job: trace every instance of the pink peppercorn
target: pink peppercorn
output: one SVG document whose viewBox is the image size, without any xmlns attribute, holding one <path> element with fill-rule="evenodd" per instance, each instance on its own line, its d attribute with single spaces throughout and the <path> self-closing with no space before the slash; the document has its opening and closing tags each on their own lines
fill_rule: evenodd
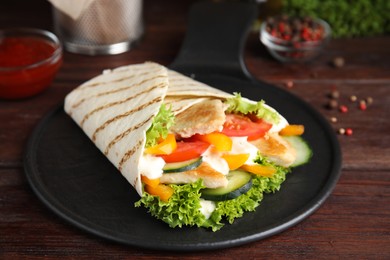
<svg viewBox="0 0 390 260">
<path fill-rule="evenodd" d="M 349 136 L 353 134 L 353 130 L 351 128 L 347 128 L 345 131 L 345 135 Z"/>
<path fill-rule="evenodd" d="M 365 110 L 367 109 L 367 106 L 365 101 L 361 101 L 359 104 L 359 109 L 364 111 Z"/>
<path fill-rule="evenodd" d="M 349 112 L 348 111 L 348 107 L 344 105 L 341 105 L 339 108 L 340 112 L 345 113 Z"/>
</svg>

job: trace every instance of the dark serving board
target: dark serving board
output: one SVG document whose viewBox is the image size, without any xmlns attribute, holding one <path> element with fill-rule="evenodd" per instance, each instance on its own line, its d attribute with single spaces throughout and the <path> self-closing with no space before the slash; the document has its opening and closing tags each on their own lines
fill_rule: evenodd
<svg viewBox="0 0 390 260">
<path fill-rule="evenodd" d="M 306 129 L 304 137 L 310 145 L 314 154 L 309 164 L 296 168 L 288 175 L 279 192 L 267 195 L 255 212 L 247 213 L 231 225 L 227 225 L 217 232 L 204 229 L 190 227 L 171 229 L 164 223 L 151 217 L 144 208 L 136 208 L 132 205 L 139 199 L 138 194 L 63 110 L 63 104 L 43 118 L 32 134 L 27 147 L 24 163 L 26 176 L 33 190 L 43 203 L 60 216 L 81 229 L 101 237 L 124 244 L 143 248 L 186 251 L 215 249 L 236 246 L 265 238 L 278 233 L 300 222 L 318 209 L 331 193 L 339 178 L 341 165 L 341 154 L 339 145 L 331 127 L 319 113 L 299 98 L 279 88 L 253 79 L 245 68 L 241 54 L 246 34 L 256 14 L 253 4 L 233 2 L 220 4 L 199 2 L 193 6 L 190 16 L 190 28 L 178 57 L 170 67 L 193 77 L 198 80 L 229 92 L 241 92 L 242 96 L 257 100 L 263 99 L 287 118 L 290 122 L 304 124 Z"/>
</svg>

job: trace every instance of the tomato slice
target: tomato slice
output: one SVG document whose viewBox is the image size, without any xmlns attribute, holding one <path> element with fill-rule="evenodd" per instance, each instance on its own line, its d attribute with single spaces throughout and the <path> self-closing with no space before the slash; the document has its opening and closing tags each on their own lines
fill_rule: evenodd
<svg viewBox="0 0 390 260">
<path fill-rule="evenodd" d="M 177 147 L 171 154 L 165 155 L 157 155 L 163 158 L 166 163 L 179 162 L 186 161 L 192 159 L 194 159 L 200 157 L 202 153 L 206 151 L 210 144 L 205 142 L 199 141 L 194 141 L 186 142 L 180 141 L 182 142 L 177 142 Z"/>
<path fill-rule="evenodd" d="M 249 141 L 257 139 L 263 137 L 268 130 L 271 129 L 272 125 L 262 120 L 261 119 L 255 122 L 251 121 L 248 117 L 240 115 L 234 114 L 226 114 L 226 120 L 223 127 L 222 133 L 228 136 L 233 137 L 237 137 L 248 136 Z"/>
</svg>

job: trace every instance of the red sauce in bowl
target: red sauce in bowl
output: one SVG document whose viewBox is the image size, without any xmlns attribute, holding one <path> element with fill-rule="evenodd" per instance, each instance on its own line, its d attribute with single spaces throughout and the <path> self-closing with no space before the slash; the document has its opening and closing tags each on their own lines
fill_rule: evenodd
<svg viewBox="0 0 390 260">
<path fill-rule="evenodd" d="M 58 41 L 56 42 L 49 38 L 50 33 L 40 35 L 37 33 L 43 31 L 32 29 L 34 33 L 30 32 L 24 36 L 21 32 L 17 34 L 13 34 L 3 37 L 0 36 L 0 98 L 10 99 L 25 98 L 36 94 L 44 90 L 50 85 L 62 62 L 62 50 Z"/>
<path fill-rule="evenodd" d="M 23 38 L 19 37 L 7 37 L 0 42 L 0 67 L 17 67 L 31 65 L 37 62 L 42 61 L 48 58 L 52 55 L 56 48 L 49 43 L 37 38 L 31 37 L 27 37 Z"/>
</svg>

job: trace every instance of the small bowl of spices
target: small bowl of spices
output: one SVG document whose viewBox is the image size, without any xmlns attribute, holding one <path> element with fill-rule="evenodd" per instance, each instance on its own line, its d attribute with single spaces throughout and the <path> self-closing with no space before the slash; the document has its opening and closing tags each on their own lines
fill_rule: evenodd
<svg viewBox="0 0 390 260">
<path fill-rule="evenodd" d="M 272 56 L 282 62 L 306 62 L 311 60 L 319 55 L 331 37 L 331 30 L 329 24 L 320 19 L 316 19 L 309 17 L 292 17 L 284 15 L 268 18 L 262 25 L 260 31 L 260 41 L 265 45 Z"/>
<path fill-rule="evenodd" d="M 13 29 L 6 29 L 0 30 L 0 99 L 19 99 L 29 97 L 37 94 L 49 87 L 62 63 L 62 47 L 58 38 L 51 32 L 44 30 L 32 28 L 17 28 Z"/>
</svg>

